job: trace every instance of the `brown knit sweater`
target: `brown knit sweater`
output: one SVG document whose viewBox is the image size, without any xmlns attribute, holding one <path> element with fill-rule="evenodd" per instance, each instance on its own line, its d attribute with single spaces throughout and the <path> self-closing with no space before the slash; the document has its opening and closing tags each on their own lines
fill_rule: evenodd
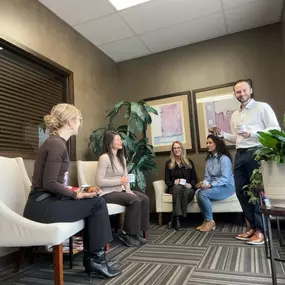
<svg viewBox="0 0 285 285">
<path fill-rule="evenodd" d="M 56 195 L 76 198 L 76 193 L 63 186 L 64 180 L 64 175 L 67 170 L 68 172 L 69 162 L 69 157 L 65 140 L 57 135 L 52 135 L 41 145 L 38 156 L 34 164 L 34 171 L 32 179 L 32 186 L 35 191 L 46 191 Z"/>
</svg>

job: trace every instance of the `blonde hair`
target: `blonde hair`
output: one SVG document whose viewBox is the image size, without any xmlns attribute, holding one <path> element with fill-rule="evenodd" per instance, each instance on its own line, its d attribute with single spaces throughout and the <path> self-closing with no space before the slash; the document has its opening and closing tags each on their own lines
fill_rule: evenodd
<svg viewBox="0 0 285 285">
<path fill-rule="evenodd" d="M 189 167 L 187 168 L 192 168 L 192 166 L 188 159 L 187 160 L 186 151 L 183 145 L 180 141 L 174 141 L 172 144 L 171 149 L 171 153 L 170 158 L 171 160 L 169 164 L 169 169 L 173 169 L 175 168 L 176 162 L 175 156 L 173 150 L 174 144 L 178 144 L 180 146 L 181 150 L 181 161 L 182 165 Z"/>
<path fill-rule="evenodd" d="M 52 109 L 50 115 L 48 115 L 44 116 L 44 121 L 47 129 L 49 130 L 50 134 L 57 134 L 58 130 L 64 126 L 68 121 L 74 119 L 78 116 L 81 120 L 82 119 L 81 112 L 74 106 L 70 104 L 62 103 L 55 105 Z"/>
</svg>

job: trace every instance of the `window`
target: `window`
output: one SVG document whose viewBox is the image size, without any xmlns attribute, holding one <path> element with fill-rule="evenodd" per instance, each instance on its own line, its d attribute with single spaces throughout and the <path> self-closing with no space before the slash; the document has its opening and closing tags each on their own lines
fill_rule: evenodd
<svg viewBox="0 0 285 285">
<path fill-rule="evenodd" d="M 41 56 L 33 54 L 25 49 L 23 49 L 0 38 L 0 124 L 0 155 L 12 157 L 20 156 L 24 158 L 35 159 L 40 145 L 45 138 L 41 125 L 43 121 L 43 116 L 49 113 L 51 109 L 55 104 L 63 102 L 73 103 L 72 84 L 72 72 L 69 71 L 45 59 Z M 68 144 L 71 159 L 75 159 L 75 141 L 73 140 Z"/>
</svg>

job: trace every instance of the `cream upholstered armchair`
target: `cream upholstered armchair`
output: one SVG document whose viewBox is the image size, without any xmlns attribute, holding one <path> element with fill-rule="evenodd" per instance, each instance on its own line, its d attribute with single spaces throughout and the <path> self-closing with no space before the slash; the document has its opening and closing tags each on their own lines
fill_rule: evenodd
<svg viewBox="0 0 285 285">
<path fill-rule="evenodd" d="M 78 162 L 77 160 L 77 166 L 78 184 L 79 186 L 84 185 L 96 185 L 96 181 L 95 180 L 98 163 L 98 161 L 83 161 L 79 160 Z M 112 204 L 108 203 L 107 206 L 109 214 L 110 215 L 118 214 L 120 213 L 124 213 L 125 211 L 125 207 L 117 204 Z"/>
<path fill-rule="evenodd" d="M 172 195 L 167 193 L 166 194 L 167 186 L 163 180 L 153 181 L 153 186 L 155 191 L 156 207 L 156 212 L 158 213 L 158 217 L 159 225 L 162 226 L 162 213 L 167 212 L 172 212 L 173 208 L 172 207 Z M 212 201 L 212 207 L 213 213 L 231 212 L 235 212 L 239 213 L 243 211 L 238 200 L 235 193 L 230 197 L 221 201 Z M 193 201 L 188 204 L 187 211 L 189 213 L 199 213 L 200 209 L 196 200 L 196 195 Z"/>
<path fill-rule="evenodd" d="M 23 211 L 30 191 L 31 183 L 27 174 L 22 158 L 12 158 L 0 157 L 0 183 L 1 187 L 0 206 L 0 247 L 24 247 L 49 245 L 53 246 L 53 257 L 54 279 L 54 285 L 63 285 L 63 263 L 62 242 L 83 229 L 84 225 L 84 221 L 82 220 L 71 223 L 57 223 L 45 224 L 32 221 L 23 217 Z"/>
</svg>

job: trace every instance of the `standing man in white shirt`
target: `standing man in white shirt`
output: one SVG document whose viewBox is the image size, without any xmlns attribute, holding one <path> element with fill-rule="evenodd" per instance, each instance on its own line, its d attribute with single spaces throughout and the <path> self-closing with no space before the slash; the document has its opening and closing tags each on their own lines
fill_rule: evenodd
<svg viewBox="0 0 285 285">
<path fill-rule="evenodd" d="M 257 132 L 260 131 L 266 131 L 272 129 L 280 129 L 279 123 L 273 110 L 267 103 L 258 102 L 253 99 L 253 89 L 249 80 L 239 80 L 233 85 L 234 93 L 237 99 L 241 104 L 240 108 L 233 113 L 231 119 L 231 126 L 232 134 L 226 133 L 222 133 L 220 129 L 214 128 L 208 131 L 216 132 L 227 140 L 236 144 L 237 153 L 235 161 L 234 174 L 236 193 L 242 208 L 245 216 L 251 227 L 248 232 L 237 234 L 236 239 L 247 241 L 248 244 L 259 245 L 264 243 L 264 238 L 261 217 L 259 210 L 259 204 L 255 205 L 249 202 L 249 197 L 243 188 L 246 185 L 250 183 L 250 178 L 253 170 L 259 167 L 258 162 L 254 160 L 254 156 L 253 155 L 260 145 Z"/>
</svg>

